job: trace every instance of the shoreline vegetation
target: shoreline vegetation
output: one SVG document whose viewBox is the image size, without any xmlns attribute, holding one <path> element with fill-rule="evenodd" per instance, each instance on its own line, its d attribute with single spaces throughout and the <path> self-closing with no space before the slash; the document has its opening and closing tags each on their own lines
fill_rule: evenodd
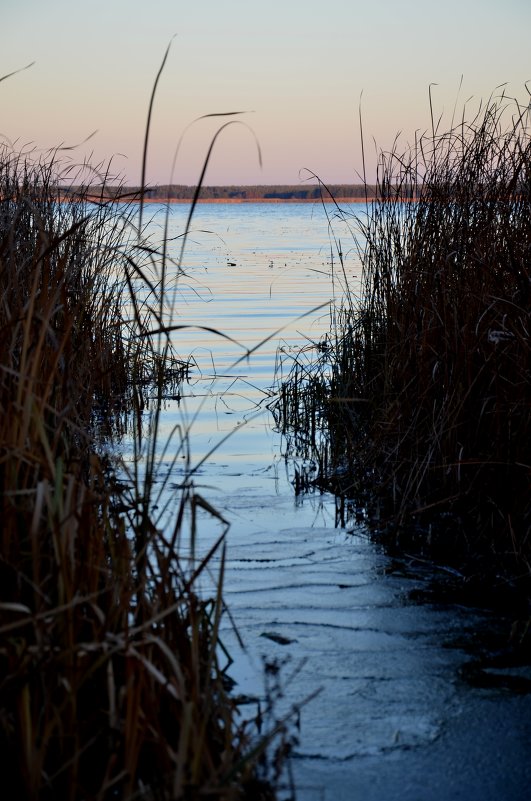
<svg viewBox="0 0 531 801">
<path fill-rule="evenodd" d="M 362 270 L 362 291 L 354 293 L 345 285 L 345 302 L 336 312 L 330 333 L 320 342 L 310 343 L 296 358 L 286 355 L 279 378 L 279 400 L 273 408 L 279 430 L 285 434 L 287 454 L 313 461 L 318 477 L 313 484 L 336 493 L 341 522 L 366 521 L 376 538 L 396 552 L 414 554 L 448 567 L 448 573 L 485 604 L 503 597 L 515 617 L 521 618 L 528 659 L 531 655 L 531 342 L 531 108 L 503 96 L 484 103 L 471 121 L 464 117 L 446 130 L 437 125 L 409 148 L 379 154 L 377 197 L 363 217 L 342 213 L 357 237 Z M 341 252 L 337 253 L 336 276 L 349 274 Z M 313 489 L 302 475 L 295 491 Z M 413 184 L 417 203 L 407 202 Z"/>
<path fill-rule="evenodd" d="M 263 698 L 239 698 L 232 690 L 229 656 L 220 640 L 226 523 L 196 489 L 189 466 L 188 433 L 177 427 L 166 439 L 159 430 L 165 398 L 177 398 L 190 366 L 175 356 L 170 341 L 175 310 L 173 290 L 182 273 L 162 244 L 143 239 L 138 203 L 118 203 L 111 197 L 90 204 L 88 191 L 66 196 L 59 186 L 60 165 L 55 159 L 34 162 L 3 144 L 0 148 L 0 410 L 0 767 L 4 784 L 14 798 L 41 801 L 57 799 L 212 799 L 234 801 L 274 800 L 284 770 L 298 708 L 277 719 L 274 692 Z M 199 515 L 215 517 L 221 533 L 207 554 L 196 553 L 195 536 Z M 129 456 L 122 457 L 119 445 L 126 434 Z M 208 598 L 197 589 L 207 573 Z M 164 492 L 173 479 L 171 508 Z M 264 671 L 276 676 L 278 668 L 272 661 Z"/>
<path fill-rule="evenodd" d="M 219 636 L 221 618 L 226 612 L 223 589 L 227 522 L 196 489 L 189 448 L 191 432 L 178 425 L 164 434 L 161 417 L 167 398 L 178 399 L 191 365 L 176 356 L 173 346 L 178 282 L 184 277 L 181 262 L 198 196 L 193 195 L 178 258 L 168 254 L 167 223 L 161 241 L 151 241 L 143 224 L 144 191 L 128 197 L 121 185 L 108 190 L 109 174 L 87 164 L 60 163 L 60 148 L 40 157 L 0 142 L 0 648 L 0 767 L 3 783 L 13 797 L 34 801 L 97 799 L 101 801 L 155 801 L 208 798 L 214 801 L 275 801 L 281 788 L 295 795 L 289 762 L 302 703 L 276 714 L 283 688 L 277 659 L 264 660 L 264 692 L 261 697 L 238 697 L 229 673 L 232 660 Z M 205 515 L 215 519 L 220 534 L 206 554 L 198 551 L 196 532 Z M 158 83 L 169 53 L 169 44 L 152 88 L 142 153 L 142 186 L 145 182 L 151 114 Z M 82 181 L 98 175 L 97 195 Z"/>
</svg>

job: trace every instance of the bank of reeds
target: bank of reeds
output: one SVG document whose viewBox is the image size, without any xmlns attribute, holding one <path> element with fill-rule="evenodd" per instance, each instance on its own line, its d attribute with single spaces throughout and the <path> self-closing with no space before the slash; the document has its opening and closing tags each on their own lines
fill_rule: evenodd
<svg viewBox="0 0 531 801">
<path fill-rule="evenodd" d="M 204 598 L 195 588 L 215 553 L 223 567 L 223 534 L 208 554 L 182 559 L 187 527 L 194 531 L 198 509 L 215 514 L 185 478 L 177 496 L 171 530 L 160 530 L 155 497 L 157 424 L 163 399 L 184 376 L 186 365 L 175 360 L 163 335 L 148 336 L 148 330 L 161 330 L 165 287 L 157 252 L 142 239 L 135 210 L 107 201 L 89 204 L 79 195 L 60 201 L 53 158 L 37 163 L 5 147 L 0 152 L 0 769 L 4 797 L 23 799 L 86 799 L 273 798 L 273 788 L 258 779 L 257 764 L 268 743 L 267 733 L 257 742 L 254 725 L 243 722 L 225 674 L 226 659 L 218 639 L 222 608 L 222 566 L 213 597 Z M 132 468 L 104 445 L 129 425 L 136 446 Z M 146 407 L 154 408 L 146 426 Z"/>
<path fill-rule="evenodd" d="M 370 204 L 366 218 L 351 219 L 358 235 L 363 272 L 360 294 L 349 291 L 330 334 L 310 356 L 302 354 L 282 384 L 276 412 L 280 426 L 290 437 L 290 448 L 320 463 L 320 483 L 337 491 L 389 541 L 454 561 L 485 556 L 491 574 L 503 570 L 503 564 L 517 575 L 531 573 L 530 442 L 531 158 L 530 109 L 501 95 L 482 106 L 471 121 L 466 116 L 443 132 L 436 126 L 407 149 L 379 155 L 378 198 Z"/>
</svg>

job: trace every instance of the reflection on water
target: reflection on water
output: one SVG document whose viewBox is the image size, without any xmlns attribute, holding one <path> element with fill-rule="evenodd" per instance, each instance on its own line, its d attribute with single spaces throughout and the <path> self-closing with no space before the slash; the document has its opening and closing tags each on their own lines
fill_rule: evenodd
<svg viewBox="0 0 531 801">
<path fill-rule="evenodd" d="M 267 467 L 278 455 L 278 443 L 272 434 L 266 405 L 270 401 L 278 348 L 295 352 L 308 339 L 319 339 L 330 325 L 330 301 L 341 294 L 343 275 L 335 275 L 336 267 L 329 240 L 329 222 L 320 204 L 204 204 L 198 206 L 182 264 L 184 274 L 176 281 L 170 274 L 168 283 L 175 298 L 174 324 L 185 326 L 174 333 L 173 342 L 178 356 L 192 360 L 191 379 L 179 404 L 170 404 L 164 421 L 166 432 L 178 421 L 192 431 L 192 461 L 197 462 L 218 445 L 214 460 L 234 463 L 242 458 L 254 460 L 254 469 Z M 170 207 L 170 255 L 177 259 L 180 253 L 180 235 L 185 225 L 187 207 L 177 204 Z M 164 225 L 165 206 L 149 205 L 151 220 L 150 230 L 155 238 Z M 223 444 L 224 437 L 238 429 L 238 436 Z M 223 469 L 216 477 L 216 483 L 225 479 Z M 357 272 L 353 258 L 351 273 Z"/>
<path fill-rule="evenodd" d="M 190 432 L 191 462 L 199 490 L 230 524 L 224 593 L 245 648 L 242 652 L 230 620 L 225 620 L 222 638 L 235 660 L 230 670 L 238 693 L 254 695 L 262 693 L 262 658 L 289 657 L 293 678 L 285 694 L 286 708 L 322 687 L 322 693 L 302 710 L 300 739 L 294 761 L 300 800 L 422 801 L 527 799 L 530 776 L 531 699 L 468 687 L 459 677 L 458 668 L 466 656 L 457 648 L 444 647 L 485 623 L 485 614 L 456 608 L 418 607 L 408 599 L 426 580 L 418 571 L 388 574 L 389 559 L 359 529 L 350 534 L 336 528 L 335 499 L 326 495 L 309 495 L 296 504 L 268 407 L 279 345 L 288 353 L 328 330 L 329 312 L 325 309 L 300 317 L 339 294 L 328 238 L 328 222 L 321 207 L 306 205 L 199 205 L 183 266 L 186 274 L 178 280 L 175 323 L 191 326 L 175 333 L 174 346 L 181 357 L 194 359 L 190 382 L 180 403 L 169 402 L 163 417 L 163 440 L 177 424 Z M 199 546 L 206 552 L 220 533 L 220 523 L 199 509 Z M 184 226 L 187 207 L 171 206 L 170 236 L 178 237 Z M 171 449 L 162 461 L 171 472 L 170 486 L 180 485 L 186 468 L 171 462 Z M 152 207 L 154 231 L 162 222 L 163 208 Z M 247 358 L 240 358 L 282 326 L 282 334 L 274 335 Z M 359 268 L 353 256 L 346 268 L 353 280 Z M 218 330 L 236 342 L 203 330 L 200 326 Z"/>
</svg>

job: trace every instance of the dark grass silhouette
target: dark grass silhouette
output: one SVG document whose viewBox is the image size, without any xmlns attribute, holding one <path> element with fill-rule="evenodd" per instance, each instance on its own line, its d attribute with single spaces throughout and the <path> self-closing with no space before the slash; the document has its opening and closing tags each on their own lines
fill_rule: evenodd
<svg viewBox="0 0 531 801">
<path fill-rule="evenodd" d="M 362 285 L 359 297 L 349 292 L 329 336 L 315 348 L 310 345 L 283 376 L 275 412 L 279 426 L 288 434 L 290 449 L 313 459 L 320 464 L 320 482 L 336 491 L 389 542 L 468 567 L 491 580 L 504 571 L 528 580 L 531 572 L 530 446 L 531 152 L 529 108 L 502 95 L 483 104 L 470 122 L 466 117 L 443 132 L 436 124 L 409 149 L 379 154 L 377 199 L 370 203 L 366 218 L 351 220 L 361 243 Z"/>
<path fill-rule="evenodd" d="M 272 719 L 259 735 L 262 718 L 243 720 L 226 675 L 227 655 L 217 637 L 223 606 L 224 533 L 206 554 L 193 553 L 198 513 L 218 514 L 196 491 L 190 474 L 173 493 L 176 503 L 170 527 L 162 527 L 158 504 L 170 471 L 161 472 L 158 454 L 170 451 L 170 443 L 160 443 L 160 417 L 166 396 L 177 394 L 189 366 L 175 357 L 170 340 L 179 267 L 170 261 L 165 242 L 159 250 L 143 237 L 143 190 L 136 203 L 121 194 L 106 200 L 106 174 L 99 179 L 100 200 L 95 202 L 94 183 L 65 198 L 58 151 L 37 162 L 5 146 L 0 151 L 0 729 L 0 763 L 5 791 L 20 799 L 81 799 L 274 798 L 282 755 L 288 750 L 287 722 Z M 212 556 L 220 564 L 211 598 L 195 591 L 200 575 L 213 571 Z M 134 458 L 127 464 L 109 444 L 126 431 L 133 441 Z M 171 446 L 176 459 L 187 452 L 188 436 L 176 428 Z M 268 769 L 272 741 L 274 768 Z M 144 169 L 149 136 L 147 124 Z"/>
</svg>

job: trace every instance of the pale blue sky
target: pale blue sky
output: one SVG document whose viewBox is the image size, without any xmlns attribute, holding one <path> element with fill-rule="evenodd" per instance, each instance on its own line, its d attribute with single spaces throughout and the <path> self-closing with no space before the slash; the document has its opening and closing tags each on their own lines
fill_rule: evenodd
<svg viewBox="0 0 531 801">
<path fill-rule="evenodd" d="M 130 182 L 138 182 L 145 120 L 152 83 L 171 35 L 176 34 L 161 82 L 154 115 L 148 173 L 150 183 L 168 182 L 174 149 L 181 133 L 194 118 L 211 112 L 249 111 L 243 118 L 254 131 L 263 151 L 263 169 L 259 167 L 253 137 L 244 126 L 232 126 L 223 133 L 207 175 L 206 183 L 298 183 L 305 168 L 316 172 L 326 183 L 355 182 L 361 166 L 358 107 L 361 91 L 367 149 L 373 150 L 372 137 L 385 149 L 399 130 L 410 140 L 416 129 L 425 129 L 429 124 L 428 85 L 434 82 L 433 95 L 437 111 L 452 111 L 462 74 L 461 100 L 487 98 L 497 85 L 508 82 L 508 91 L 527 103 L 524 81 L 531 80 L 531 2 L 527 0 L 374 0 L 365 3 L 360 0 L 211 0 L 91 0 L 0 0 L 0 76 L 35 61 L 31 69 L 0 83 L 0 133 L 20 143 L 34 142 L 39 149 L 80 142 L 97 128 L 96 136 L 69 156 L 77 161 L 92 151 L 95 162 L 115 155 L 113 166 Z M 174 182 L 195 184 L 216 121 L 204 120 L 187 132 L 177 165 Z"/>
</svg>

